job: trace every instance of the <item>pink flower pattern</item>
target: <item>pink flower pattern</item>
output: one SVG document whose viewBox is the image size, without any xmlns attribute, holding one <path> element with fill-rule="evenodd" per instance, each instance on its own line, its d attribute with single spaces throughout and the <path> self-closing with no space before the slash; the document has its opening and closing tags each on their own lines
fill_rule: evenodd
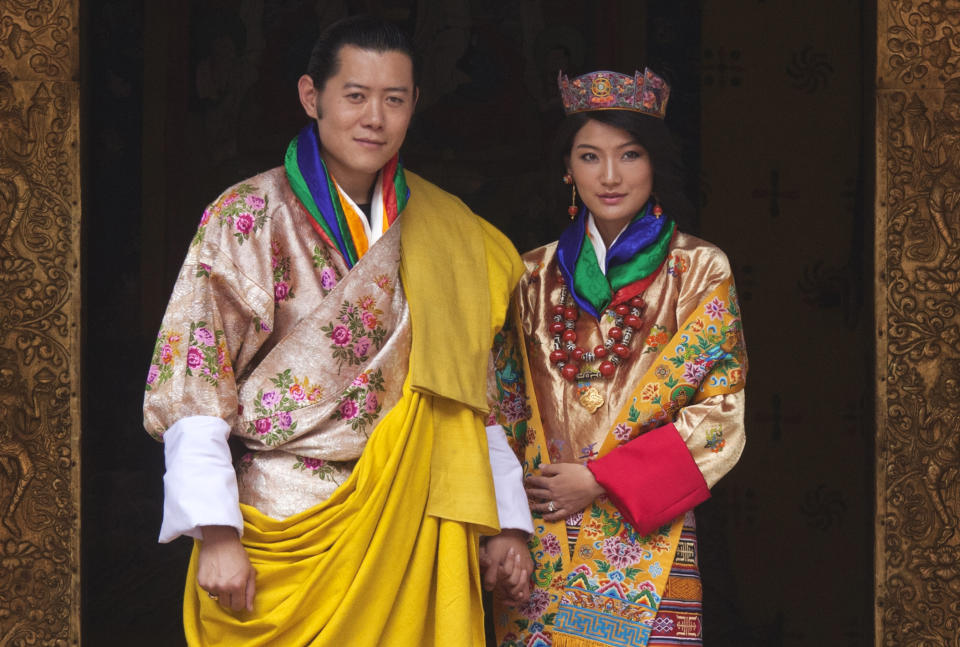
<svg viewBox="0 0 960 647">
<path fill-rule="evenodd" d="M 530 620 L 534 620 L 540 617 L 549 605 L 550 597 L 548 591 L 543 588 L 537 587 L 531 594 L 529 599 L 518 609 L 519 613 Z"/>
<path fill-rule="evenodd" d="M 379 404 L 378 398 L 375 392 L 369 391 L 366 395 L 364 407 L 365 412 L 369 414 L 374 414 L 378 409 L 380 405 Z"/>
<path fill-rule="evenodd" d="M 336 361 L 338 372 L 344 365 L 357 366 L 365 364 L 373 350 L 379 350 L 384 344 L 387 333 L 386 328 L 381 324 L 379 316 L 384 313 L 377 308 L 376 298 L 365 294 L 354 303 L 344 300 L 335 320 L 320 328 L 331 341 L 332 358 Z"/>
<path fill-rule="evenodd" d="M 297 461 L 292 468 L 299 470 L 309 472 L 312 476 L 316 476 L 322 480 L 333 480 L 334 468 L 326 461 L 322 459 L 311 457 L 297 456 Z"/>
<path fill-rule="evenodd" d="M 554 557 L 561 555 L 561 545 L 559 540 L 554 533 L 546 533 L 541 539 L 541 543 L 546 553 Z"/>
<path fill-rule="evenodd" d="M 259 188 L 247 183 L 242 183 L 224 194 L 204 211 L 197 231 L 191 244 L 198 245 L 203 241 L 211 221 L 216 220 L 221 228 L 227 225 L 239 244 L 243 244 L 251 236 L 263 228 L 268 218 L 268 198 L 264 195 L 259 195 Z"/>
<path fill-rule="evenodd" d="M 705 313 L 713 320 L 722 320 L 723 316 L 727 311 L 725 304 L 717 297 L 713 297 L 715 298 L 704 306 Z"/>
<path fill-rule="evenodd" d="M 320 387 L 311 385 L 308 378 L 298 379 L 293 376 L 290 368 L 269 379 L 273 387 L 259 390 L 253 402 L 255 419 L 247 423 L 247 433 L 256 436 L 267 445 L 275 445 L 289 439 L 297 431 L 297 423 L 294 413 L 298 408 L 306 406 L 315 401 L 323 394 Z"/>
<path fill-rule="evenodd" d="M 248 235 L 253 229 L 255 222 L 253 215 L 250 213 L 246 212 L 237 216 L 235 223 L 236 230 L 244 235 Z"/>
<path fill-rule="evenodd" d="M 629 439 L 633 431 L 631 426 L 625 423 L 620 423 L 614 428 L 613 433 L 617 440 L 623 442 Z"/>
<path fill-rule="evenodd" d="M 278 305 L 285 301 L 295 298 L 292 281 L 291 260 L 289 256 L 283 254 L 283 250 L 279 242 L 275 240 L 271 242 L 271 266 L 273 270 L 274 292 L 274 301 Z"/>
<path fill-rule="evenodd" d="M 355 401 L 348 399 L 342 402 L 338 408 L 339 414 L 338 418 L 345 420 L 351 420 L 357 417 L 359 411 L 359 407 Z"/>
<path fill-rule="evenodd" d="M 348 328 L 342 325 L 338 325 L 333 329 L 331 337 L 335 345 L 342 347 L 348 345 L 352 337 Z"/>
<path fill-rule="evenodd" d="M 221 378 L 232 373 L 232 364 L 222 330 L 212 330 L 205 321 L 190 323 L 189 344 L 185 374 L 192 377 L 200 377 L 212 385 L 216 386 Z"/>
<path fill-rule="evenodd" d="M 358 375 L 344 391 L 337 403 L 337 407 L 332 415 L 333 419 L 350 421 L 351 429 L 363 431 L 372 424 L 382 412 L 382 404 L 379 394 L 385 393 L 385 385 L 381 368 L 374 371 L 366 371 Z"/>
<path fill-rule="evenodd" d="M 615 536 L 604 539 L 601 550 L 608 562 L 616 569 L 624 569 L 640 561 L 642 554 L 642 550 L 640 546 L 635 543 L 629 543 L 622 541 L 620 536 Z"/>
</svg>

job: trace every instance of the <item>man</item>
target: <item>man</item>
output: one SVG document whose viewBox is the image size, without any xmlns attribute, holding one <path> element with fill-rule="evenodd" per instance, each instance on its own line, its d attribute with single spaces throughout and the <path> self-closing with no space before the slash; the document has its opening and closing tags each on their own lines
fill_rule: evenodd
<svg viewBox="0 0 960 647">
<path fill-rule="evenodd" d="M 161 542 L 184 534 L 199 539 L 191 561 L 184 607 L 185 630 L 190 645 L 483 645 L 477 549 L 478 534 L 514 528 L 486 542 L 487 584 L 499 583 L 524 598 L 531 566 L 524 539 L 531 526 L 518 465 L 496 424 L 484 431 L 490 350 L 522 267 L 512 244 L 455 198 L 402 168 L 398 156 L 417 98 L 410 44 L 394 26 L 368 17 L 335 23 L 320 37 L 297 89 L 311 123 L 291 143 L 283 165 L 225 191 L 204 213 L 164 318 L 146 383 L 145 428 L 166 443 L 165 503 Z M 234 469 L 226 439 L 231 435 L 248 449 Z"/>
</svg>

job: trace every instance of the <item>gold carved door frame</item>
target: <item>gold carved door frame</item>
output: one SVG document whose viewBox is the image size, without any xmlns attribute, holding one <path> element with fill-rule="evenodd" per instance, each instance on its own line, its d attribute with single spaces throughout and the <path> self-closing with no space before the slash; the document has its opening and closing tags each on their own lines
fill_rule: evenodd
<svg viewBox="0 0 960 647">
<path fill-rule="evenodd" d="M 78 0 L 0 0 L 0 645 L 78 645 L 80 636 L 79 444 L 80 436 L 80 189 Z"/>
<path fill-rule="evenodd" d="M 960 514 L 960 26 L 960 7 L 942 0 L 886 0 L 879 2 L 877 23 L 875 278 L 877 373 L 875 623 L 877 645 L 955 645 L 960 631 L 960 534 L 956 523 Z"/>
</svg>

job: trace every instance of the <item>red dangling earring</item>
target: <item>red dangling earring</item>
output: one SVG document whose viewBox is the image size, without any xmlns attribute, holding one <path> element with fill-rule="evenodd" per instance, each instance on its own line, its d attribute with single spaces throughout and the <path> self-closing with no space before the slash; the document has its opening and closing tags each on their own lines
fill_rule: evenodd
<svg viewBox="0 0 960 647">
<path fill-rule="evenodd" d="M 654 200 L 654 205 L 652 211 L 653 215 L 658 219 L 662 216 L 663 210 L 656 195 L 654 193 L 652 196 Z"/>
<path fill-rule="evenodd" d="M 573 221 L 579 211 L 579 208 L 576 203 L 576 185 L 571 173 L 567 172 L 563 177 L 562 180 L 564 184 L 571 185 L 572 189 L 571 204 L 568 208 L 568 214 Z"/>
</svg>

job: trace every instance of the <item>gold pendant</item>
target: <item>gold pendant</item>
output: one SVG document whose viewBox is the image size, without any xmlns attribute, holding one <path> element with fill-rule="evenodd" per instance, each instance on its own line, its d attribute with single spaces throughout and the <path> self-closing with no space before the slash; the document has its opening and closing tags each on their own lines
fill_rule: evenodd
<svg viewBox="0 0 960 647">
<path fill-rule="evenodd" d="M 590 385 L 581 395 L 579 400 L 580 404 L 592 414 L 605 403 L 602 395 L 596 387 Z"/>
</svg>

